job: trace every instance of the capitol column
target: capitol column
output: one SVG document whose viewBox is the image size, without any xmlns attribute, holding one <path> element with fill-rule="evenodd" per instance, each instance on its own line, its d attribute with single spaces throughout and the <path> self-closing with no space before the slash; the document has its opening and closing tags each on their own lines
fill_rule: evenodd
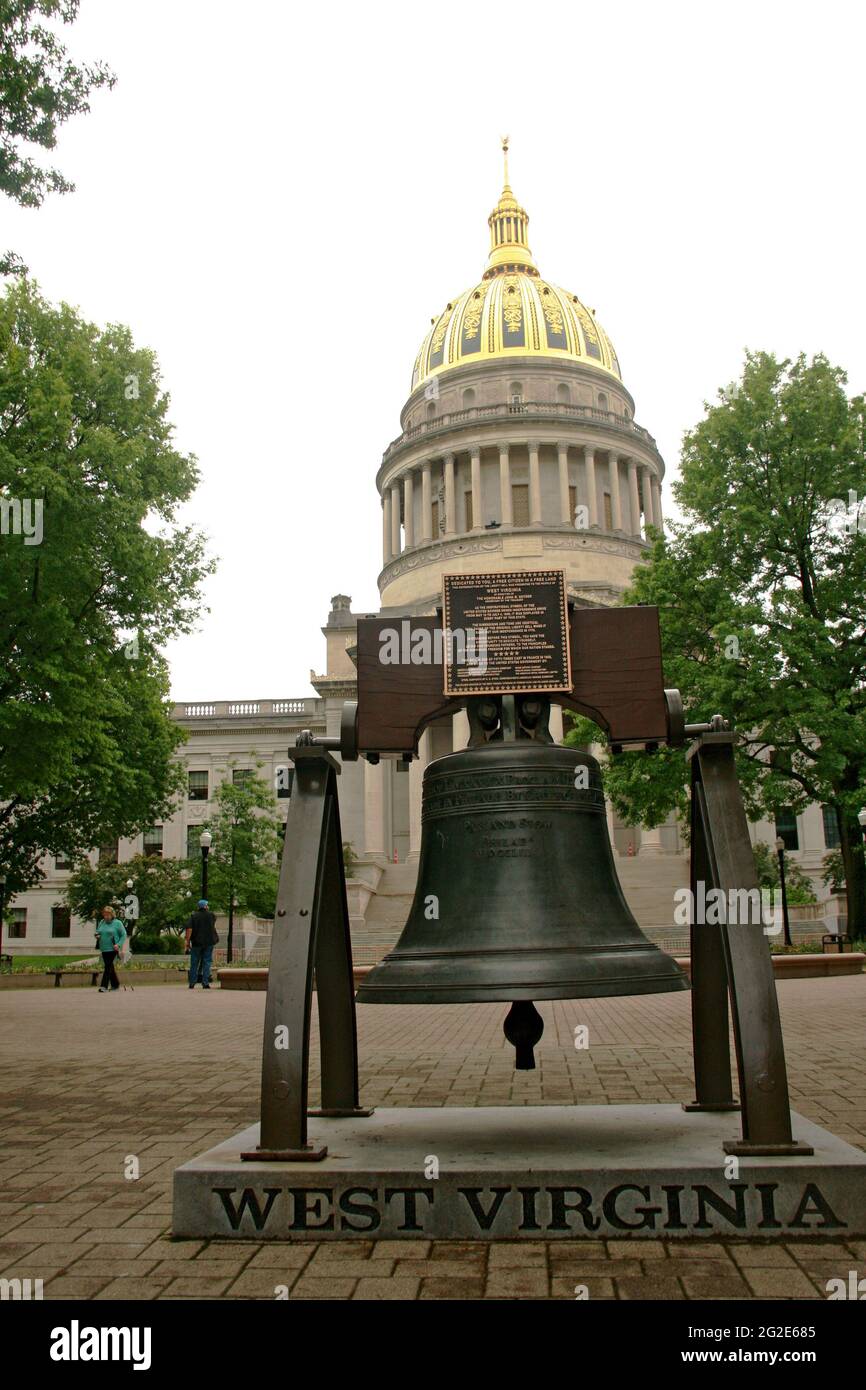
<svg viewBox="0 0 866 1390">
<path fill-rule="evenodd" d="M 382 503 L 383 509 L 383 566 L 388 564 L 393 557 L 392 549 L 391 495 L 390 490 L 386 490 L 383 495 Z"/>
<path fill-rule="evenodd" d="M 405 548 L 408 549 L 414 546 L 415 541 L 414 534 L 414 477 L 412 469 L 406 472 L 404 480 L 404 528 Z"/>
<path fill-rule="evenodd" d="M 417 863 L 420 855 L 421 834 L 422 788 L 424 771 L 430 760 L 430 746 L 431 736 L 429 728 L 423 732 L 418 741 L 418 755 L 409 766 L 409 850 L 406 862 Z"/>
<path fill-rule="evenodd" d="M 555 744 L 562 744 L 564 735 L 563 711 L 561 706 L 551 703 L 548 727 Z"/>
<path fill-rule="evenodd" d="M 529 458 L 529 518 L 531 526 L 540 526 L 542 522 L 539 451 L 539 443 L 536 439 L 528 442 Z"/>
<path fill-rule="evenodd" d="M 513 526 L 513 518 L 510 463 L 509 444 L 499 444 L 500 491 L 501 525 L 506 526 Z"/>
<path fill-rule="evenodd" d="M 651 487 L 651 472 L 648 465 L 644 464 L 641 469 L 641 488 L 645 523 L 647 527 L 655 525 Z"/>
<path fill-rule="evenodd" d="M 444 458 L 445 514 L 445 535 L 452 535 L 456 533 L 456 504 L 455 481 L 455 454 L 447 454 Z"/>
<path fill-rule="evenodd" d="M 609 451 L 609 474 L 611 498 L 612 528 L 615 532 L 623 530 L 619 470 L 619 457 L 615 452 Z"/>
<path fill-rule="evenodd" d="M 569 489 L 568 462 L 568 443 L 557 443 L 558 457 L 559 483 L 561 522 L 566 525 L 574 525 L 575 517 L 571 516 Z"/>
<path fill-rule="evenodd" d="M 432 540 L 432 462 L 428 460 L 422 464 L 422 498 L 421 521 L 421 542 L 428 542 Z"/>
<path fill-rule="evenodd" d="M 481 481 L 480 446 L 473 446 L 471 450 L 471 486 L 473 531 L 483 529 L 483 515 Z"/>
<path fill-rule="evenodd" d="M 661 838 L 661 827 L 647 828 L 641 825 L 641 836 L 639 848 L 639 854 L 648 857 L 653 857 L 666 853 Z"/>
<path fill-rule="evenodd" d="M 628 479 L 630 508 L 631 534 L 639 538 L 641 535 L 641 517 L 637 478 L 637 461 L 633 458 L 628 458 Z"/>
<path fill-rule="evenodd" d="M 385 837 L 385 771 L 388 764 L 383 760 L 375 764 L 365 762 L 364 767 L 364 858 L 373 860 L 378 863 L 386 862 Z"/>
<path fill-rule="evenodd" d="M 400 502 L 400 486 L 398 481 L 390 486 L 391 509 L 391 545 L 392 559 L 400 555 L 401 551 L 400 536 L 401 509 Z"/>
<path fill-rule="evenodd" d="M 653 511 L 655 519 L 655 523 L 659 530 L 663 530 L 663 521 L 661 505 L 660 479 L 653 473 L 651 480 Z"/>
<path fill-rule="evenodd" d="M 595 465 L 595 451 L 593 447 L 584 446 L 585 465 L 590 527 L 598 527 L 598 508 L 597 485 Z"/>
<path fill-rule="evenodd" d="M 468 744 L 470 736 L 470 725 L 468 715 L 465 709 L 461 709 L 452 716 L 452 750 L 456 752 L 464 750 Z"/>
</svg>

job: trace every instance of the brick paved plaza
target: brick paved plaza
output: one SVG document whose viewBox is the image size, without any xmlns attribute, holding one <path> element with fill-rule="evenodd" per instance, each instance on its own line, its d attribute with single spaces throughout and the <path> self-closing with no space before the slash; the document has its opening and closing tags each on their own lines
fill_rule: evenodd
<svg viewBox="0 0 866 1390">
<path fill-rule="evenodd" d="M 812 1239 L 793 1242 L 574 1240 L 512 1244 L 403 1241 L 300 1244 L 174 1241 L 170 1238 L 172 1172 L 176 1166 L 256 1120 L 264 995 L 152 985 L 108 997 L 88 989 L 5 991 L 0 995 L 0 1049 L 3 1059 L 0 1230 L 0 1276 L 43 1278 L 45 1298 L 274 1298 L 276 1285 L 288 1285 L 292 1298 L 574 1298 L 575 1284 L 586 1284 L 591 1298 L 735 1298 L 823 1299 L 827 1279 L 866 1272 L 866 1242 Z M 500 1029 L 505 1005 L 358 1008 L 363 1101 L 379 1106 L 668 1102 L 692 1099 L 689 995 L 542 1003 L 546 1026 L 535 1073 L 516 1073 Z M 783 982 L 779 987 L 793 1103 L 799 1112 L 866 1150 L 866 978 Z M 574 1051 L 574 1025 L 589 1025 L 590 1050 Z M 137 1182 L 123 1177 L 128 1154 L 141 1163 Z"/>
</svg>

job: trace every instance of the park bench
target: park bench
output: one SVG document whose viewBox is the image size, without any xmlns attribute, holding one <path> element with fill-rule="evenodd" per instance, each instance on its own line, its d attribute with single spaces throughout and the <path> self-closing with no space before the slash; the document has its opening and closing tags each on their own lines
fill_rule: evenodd
<svg viewBox="0 0 866 1390">
<path fill-rule="evenodd" d="M 57 988 L 61 986 L 61 977 L 65 974 L 75 973 L 80 974 L 87 974 L 88 970 L 81 970 L 72 972 L 62 967 L 58 969 L 49 969 L 45 971 L 46 975 L 54 977 L 54 987 Z M 95 986 L 101 973 L 101 968 L 89 970 L 90 976 L 90 982 L 91 986 Z"/>
</svg>

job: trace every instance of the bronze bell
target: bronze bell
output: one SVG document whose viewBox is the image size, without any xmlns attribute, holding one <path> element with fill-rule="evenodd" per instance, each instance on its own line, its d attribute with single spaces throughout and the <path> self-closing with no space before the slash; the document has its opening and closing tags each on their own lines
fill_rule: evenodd
<svg viewBox="0 0 866 1390">
<path fill-rule="evenodd" d="M 626 904 L 617 876 L 608 835 L 599 764 L 582 750 L 524 740 L 490 742 L 429 763 L 423 779 L 422 836 L 417 887 L 407 923 L 395 948 L 369 973 L 357 992 L 358 1003 L 441 1003 L 599 997 L 688 989 L 688 982 L 679 965 L 644 936 Z M 514 1006 L 505 1033 L 517 1048 L 517 1068 L 533 1067 L 532 1048 L 541 1033 L 541 1019 L 529 1002 Z"/>
</svg>

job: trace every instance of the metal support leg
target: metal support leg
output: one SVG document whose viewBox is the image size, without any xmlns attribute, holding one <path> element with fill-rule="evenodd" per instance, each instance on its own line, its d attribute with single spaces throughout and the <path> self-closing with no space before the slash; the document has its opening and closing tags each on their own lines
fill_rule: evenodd
<svg viewBox="0 0 866 1390">
<path fill-rule="evenodd" d="M 725 955 L 719 928 L 691 920 L 690 927 L 691 997 L 696 1102 L 683 1105 L 686 1111 L 726 1111 L 740 1108 L 732 1093 L 729 1035 L 728 983 Z M 690 890 L 692 905 L 698 901 L 699 884 L 712 884 L 703 790 L 697 772 L 697 762 L 692 761 Z"/>
<path fill-rule="evenodd" d="M 746 1155 L 806 1155 L 813 1149 L 793 1140 L 784 1051 L 772 961 L 759 913 L 757 922 L 724 922 L 719 928 L 730 995 L 742 1112 L 742 1141 L 725 1143 L 727 1153 Z M 694 879 L 704 871 L 711 886 L 723 890 L 729 903 L 731 890 L 757 891 L 758 887 L 747 824 L 734 763 L 732 733 L 712 733 L 701 735 L 689 751 L 693 772 L 693 795 L 698 802 L 697 843 L 693 841 Z M 698 1099 L 720 1096 L 722 1062 L 719 1020 L 709 1026 L 704 1015 L 710 1001 L 718 998 L 718 984 L 701 983 L 699 972 L 698 1026 L 695 1034 L 696 1078 L 700 1077 Z M 699 948 L 699 967 L 719 969 L 717 947 L 705 945 Z M 713 937 L 717 931 L 696 925 L 694 931 Z"/>
<path fill-rule="evenodd" d="M 329 801 L 327 816 L 337 822 L 333 833 L 324 832 L 326 851 L 323 857 L 319 894 L 320 905 L 315 967 L 321 1061 L 321 1109 L 308 1111 L 310 1115 L 326 1117 L 369 1116 L 374 1112 L 359 1105 L 358 1085 L 357 1038 L 350 930 L 337 799 L 335 794 Z"/>
<path fill-rule="evenodd" d="M 339 765 L 323 748 L 297 746 L 293 752 L 295 779 L 288 815 L 271 949 L 263 1040 L 260 1148 L 241 1154 L 242 1159 L 308 1161 L 325 1158 L 326 1146 L 316 1150 L 307 1142 L 307 1107 L 313 971 L 317 967 L 322 1043 L 322 1103 L 334 1113 L 357 1113 L 357 1055 L 350 941 L 336 784 Z"/>
</svg>

